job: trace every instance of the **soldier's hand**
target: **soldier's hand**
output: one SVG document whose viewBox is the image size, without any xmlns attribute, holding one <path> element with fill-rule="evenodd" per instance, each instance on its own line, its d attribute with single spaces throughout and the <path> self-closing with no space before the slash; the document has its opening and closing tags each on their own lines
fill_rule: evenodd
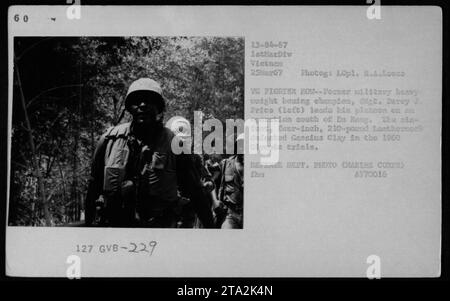
<svg viewBox="0 0 450 301">
<path fill-rule="evenodd" d="M 209 192 L 213 190 L 214 188 L 214 183 L 211 181 L 205 181 L 204 183 L 203 181 L 203 186 L 206 190 L 207 191 Z"/>
<path fill-rule="evenodd" d="M 225 214 L 227 209 L 226 205 L 222 202 L 220 201 L 216 201 L 213 206 L 213 210 L 216 215 L 221 215 Z"/>
<path fill-rule="evenodd" d="M 100 195 L 98 199 L 95 202 L 95 206 L 97 210 L 101 209 L 103 206 L 104 208 L 105 202 L 103 195 Z"/>
<path fill-rule="evenodd" d="M 100 225 L 103 217 L 103 213 L 105 205 L 105 200 L 103 196 L 104 195 L 100 195 L 98 199 L 95 202 L 95 212 L 93 221 L 93 225 Z"/>
</svg>

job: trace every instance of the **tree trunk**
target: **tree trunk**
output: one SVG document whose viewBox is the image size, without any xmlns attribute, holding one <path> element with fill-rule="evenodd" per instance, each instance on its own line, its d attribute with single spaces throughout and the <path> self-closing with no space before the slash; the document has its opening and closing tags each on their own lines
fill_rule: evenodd
<svg viewBox="0 0 450 301">
<path fill-rule="evenodd" d="M 79 85 L 80 83 L 77 111 L 75 117 L 75 129 L 74 138 L 73 161 L 73 175 L 72 190 L 72 194 L 74 201 L 74 208 L 73 217 L 75 221 L 79 221 L 80 217 L 81 204 L 81 200 L 80 196 L 78 192 L 78 174 L 79 164 L 78 159 L 79 143 L 81 132 L 81 116 L 82 112 L 81 108 L 82 96 L 82 89 L 81 85 L 82 77 L 82 60 L 80 57 L 79 64 Z"/>
<path fill-rule="evenodd" d="M 45 188 L 44 181 L 41 172 L 40 167 L 38 163 L 36 150 L 30 122 L 28 115 L 27 109 L 20 76 L 18 63 L 15 57 L 15 71 L 17 79 L 20 92 L 21 103 L 24 113 L 24 117 L 30 146 L 32 154 L 31 157 L 32 163 L 35 170 L 38 183 L 39 193 L 43 210 L 44 211 L 45 223 L 46 226 L 51 226 L 51 217 L 49 212 L 48 207 Z"/>
<path fill-rule="evenodd" d="M 78 143 L 79 137 L 78 131 L 76 131 L 74 141 L 73 158 L 73 162 L 72 169 L 73 167 L 72 184 L 72 198 L 74 201 L 73 210 L 73 214 L 72 218 L 73 220 L 77 220 L 77 213 L 78 197 L 78 193 L 77 189 L 78 185 L 78 176 L 77 172 L 78 168 L 78 160 L 77 156 L 78 152 Z"/>
</svg>

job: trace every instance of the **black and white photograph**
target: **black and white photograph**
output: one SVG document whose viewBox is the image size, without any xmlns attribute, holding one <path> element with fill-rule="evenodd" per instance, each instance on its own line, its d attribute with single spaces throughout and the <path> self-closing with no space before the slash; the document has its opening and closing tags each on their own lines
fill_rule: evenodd
<svg viewBox="0 0 450 301">
<path fill-rule="evenodd" d="M 194 111 L 201 115 L 202 120 L 213 119 L 225 123 L 226 119 L 244 119 L 244 39 L 240 37 L 15 37 L 14 42 L 14 77 L 11 143 L 11 179 L 8 224 L 12 226 L 192 228 L 206 228 L 243 229 L 243 154 L 222 151 L 193 153 L 191 133 L 194 134 Z M 176 155 L 172 150 L 172 141 L 175 137 L 190 150 Z M 235 139 L 236 146 L 244 136 L 237 132 L 225 139 Z M 202 138 L 208 135 L 208 131 L 202 131 Z"/>
<path fill-rule="evenodd" d="M 264 280 L 248 287 L 243 278 L 354 278 L 372 280 L 391 278 L 439 278 L 445 274 L 446 218 L 448 211 L 442 192 L 443 101 L 446 89 L 444 63 L 449 52 L 443 48 L 445 18 L 441 7 L 434 5 L 386 5 L 377 1 L 346 5 L 89 5 L 75 1 L 54 6 L 12 5 L 7 11 L 7 101 L 4 105 L 5 150 L 5 270 L 8 277 L 65 278 L 199 278 L 234 279 L 238 284 L 204 285 L 186 282 L 165 293 L 171 296 L 196 296 L 202 299 L 217 295 L 276 295 L 281 291 Z"/>
</svg>

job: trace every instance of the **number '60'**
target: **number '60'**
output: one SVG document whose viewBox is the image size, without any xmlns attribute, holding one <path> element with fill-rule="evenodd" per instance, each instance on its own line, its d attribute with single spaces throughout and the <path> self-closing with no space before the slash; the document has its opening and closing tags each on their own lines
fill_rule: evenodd
<svg viewBox="0 0 450 301">
<path fill-rule="evenodd" d="M 14 15 L 14 20 L 15 22 L 19 22 L 20 20 L 20 16 L 21 15 L 18 14 Z M 28 15 L 23 15 L 22 19 L 24 22 L 28 22 Z"/>
</svg>

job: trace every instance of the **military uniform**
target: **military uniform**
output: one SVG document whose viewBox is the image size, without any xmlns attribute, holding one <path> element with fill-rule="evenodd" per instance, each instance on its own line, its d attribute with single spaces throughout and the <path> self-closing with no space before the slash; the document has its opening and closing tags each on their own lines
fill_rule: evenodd
<svg viewBox="0 0 450 301">
<path fill-rule="evenodd" d="M 86 226 L 97 225 L 121 227 L 135 226 L 172 228 L 176 226 L 176 210 L 180 198 L 178 191 L 191 200 L 193 208 L 205 227 L 209 228 L 213 226 L 213 220 L 211 211 L 202 189 L 201 177 L 193 162 L 191 155 L 183 154 L 177 155 L 173 153 L 171 146 L 172 140 L 175 136 L 170 129 L 164 127 L 162 123 L 166 102 L 163 96 L 161 86 L 155 81 L 149 78 L 140 78 L 132 83 L 129 88 L 125 100 L 125 108 L 133 117 L 133 122 L 121 124 L 107 130 L 101 138 L 95 151 L 86 200 Z"/>
<path fill-rule="evenodd" d="M 205 227 L 211 227 L 213 222 L 207 199 L 203 193 L 200 175 L 192 160 L 192 156 L 184 154 L 176 155 L 171 151 L 171 142 L 174 135 L 169 129 L 162 127 L 158 130 L 154 145 L 146 145 L 134 136 L 132 124 L 126 123 L 110 129 L 103 135 L 98 144 L 94 157 L 86 202 L 87 208 L 86 221 L 87 225 L 92 225 L 95 221 L 95 200 L 101 195 L 106 195 L 105 213 L 106 217 L 105 224 L 112 226 L 133 226 L 138 225 L 146 227 L 162 227 L 166 228 L 175 227 L 176 220 L 174 210 L 179 199 L 177 189 L 192 200 L 194 209 Z M 124 183 L 128 183 L 131 187 L 124 188 Z M 124 170 L 114 173 L 115 168 Z M 107 166 L 112 162 L 117 162 L 112 166 Z"/>
<path fill-rule="evenodd" d="M 237 157 L 236 155 L 222 161 L 222 181 L 219 193 L 219 199 L 227 206 L 225 218 L 220 228 L 243 228 L 243 194 L 244 182 L 243 173 L 237 169 Z"/>
</svg>

